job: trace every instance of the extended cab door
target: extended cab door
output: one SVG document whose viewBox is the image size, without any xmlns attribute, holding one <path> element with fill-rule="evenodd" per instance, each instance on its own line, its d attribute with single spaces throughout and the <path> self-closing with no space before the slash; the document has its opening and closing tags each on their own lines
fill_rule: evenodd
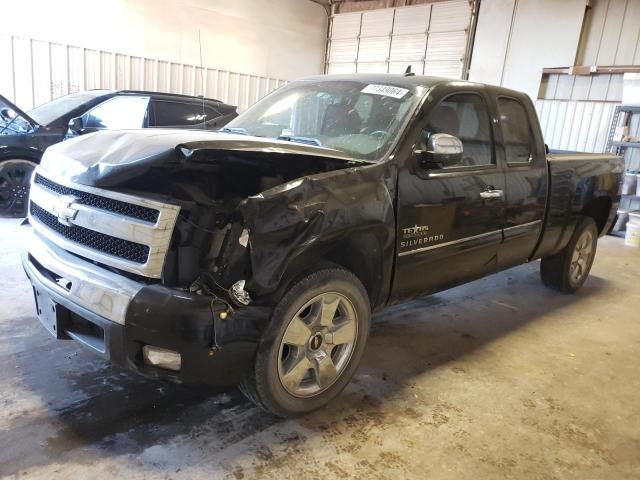
<svg viewBox="0 0 640 480">
<path fill-rule="evenodd" d="M 408 140 L 409 147 L 402 150 L 407 158 L 399 159 L 397 223 L 397 252 L 395 276 L 391 300 L 396 301 L 447 288 L 496 271 L 498 247 L 502 241 L 502 230 L 505 211 L 504 176 L 496 161 L 494 142 L 495 132 L 486 94 L 481 86 L 468 86 L 462 91 L 451 90 L 451 87 L 440 87 L 431 92 Z M 464 147 L 461 163 L 443 168 L 422 168 L 411 151 L 425 149 L 429 137 L 436 133 L 447 133 L 460 139 Z"/>
<path fill-rule="evenodd" d="M 496 103 L 499 122 L 499 138 L 498 151 L 503 156 L 505 165 L 506 199 L 506 213 L 504 235 L 504 242 L 500 247 L 498 254 L 498 268 L 502 269 L 523 263 L 532 255 L 542 232 L 548 185 L 548 175 L 543 140 L 537 124 L 537 115 L 529 98 L 524 95 L 505 95 L 497 94 Z"/>
</svg>

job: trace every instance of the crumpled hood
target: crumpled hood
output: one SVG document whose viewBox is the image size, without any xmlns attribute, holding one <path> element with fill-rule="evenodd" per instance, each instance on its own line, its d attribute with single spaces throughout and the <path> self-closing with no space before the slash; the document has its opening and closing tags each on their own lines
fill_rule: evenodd
<svg viewBox="0 0 640 480">
<path fill-rule="evenodd" d="M 170 163 L 188 162 L 193 153 L 202 150 L 216 151 L 268 153 L 326 158 L 357 164 L 366 163 L 335 150 L 314 146 L 271 139 L 219 132 L 179 130 L 175 129 L 142 129 L 136 130 L 102 131 L 82 136 L 53 145 L 46 150 L 41 162 L 41 169 L 55 176 L 66 178 L 74 182 L 90 186 L 103 187 L 114 186 L 123 181 L 142 174 L 154 166 Z"/>
</svg>

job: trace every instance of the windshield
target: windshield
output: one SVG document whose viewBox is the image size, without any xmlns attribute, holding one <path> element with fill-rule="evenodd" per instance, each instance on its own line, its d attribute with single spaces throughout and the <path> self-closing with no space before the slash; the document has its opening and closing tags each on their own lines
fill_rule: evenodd
<svg viewBox="0 0 640 480">
<path fill-rule="evenodd" d="M 330 80 L 326 81 L 303 81 L 291 83 L 274 92 L 229 123 L 223 131 L 309 144 L 337 150 L 359 159 L 373 160 L 380 159 L 390 148 L 399 129 L 417 101 L 417 95 L 409 89 L 387 84 L 377 84 L 348 80 Z"/>
<path fill-rule="evenodd" d="M 93 100 L 98 96 L 102 95 L 106 92 L 100 92 L 95 91 L 91 92 L 85 92 L 73 93 L 65 96 L 59 97 L 49 102 L 43 104 L 28 112 L 28 115 L 34 119 L 39 125 L 47 126 L 72 111 L 78 108 L 84 104 Z"/>
</svg>

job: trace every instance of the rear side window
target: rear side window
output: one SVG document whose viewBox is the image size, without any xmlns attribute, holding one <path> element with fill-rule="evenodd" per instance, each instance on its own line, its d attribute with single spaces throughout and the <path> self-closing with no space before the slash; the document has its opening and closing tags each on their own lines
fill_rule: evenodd
<svg viewBox="0 0 640 480">
<path fill-rule="evenodd" d="M 85 114 L 83 119 L 84 127 L 88 128 L 103 129 L 132 129 L 143 128 L 146 115 L 149 97 L 129 96 L 116 96 L 100 104 Z"/>
<path fill-rule="evenodd" d="M 519 101 L 510 98 L 502 97 L 498 97 L 498 109 L 500 117 L 500 123 L 503 133 L 506 157 L 508 164 L 525 164 L 531 162 L 532 158 L 532 141 L 531 130 L 528 116 L 524 107 Z"/>
<path fill-rule="evenodd" d="M 437 133 L 444 133 L 452 135 L 460 139 L 463 145 L 463 152 L 461 164 L 448 167 L 478 166 L 489 165 L 494 163 L 490 118 L 485 100 L 479 95 L 470 93 L 451 95 L 441 102 L 431 113 L 426 127 L 423 133 L 425 147 L 430 136 Z"/>
<path fill-rule="evenodd" d="M 153 112 L 152 126 L 159 127 L 170 127 L 174 126 L 178 127 L 193 126 L 200 125 L 207 121 L 211 121 L 220 116 L 220 113 L 215 110 L 208 105 L 203 106 L 201 103 L 194 103 L 178 102 L 159 100 L 152 100 Z"/>
</svg>

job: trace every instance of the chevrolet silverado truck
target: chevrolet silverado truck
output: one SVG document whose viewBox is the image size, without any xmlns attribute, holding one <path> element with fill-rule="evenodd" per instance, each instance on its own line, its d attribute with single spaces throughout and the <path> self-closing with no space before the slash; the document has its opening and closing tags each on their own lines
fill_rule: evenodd
<svg viewBox="0 0 640 480">
<path fill-rule="evenodd" d="M 236 384 L 257 405 L 279 416 L 297 416 L 323 406 L 348 384 L 363 355 L 373 312 L 393 304 L 446 289 L 539 258 L 542 282 L 560 292 L 576 292 L 586 280 L 596 252 L 597 238 L 607 232 L 618 207 L 623 161 L 613 155 L 579 154 L 547 155 L 533 103 L 521 92 L 479 84 L 429 77 L 401 75 L 348 75 L 315 77 L 293 82 L 264 98 L 218 132 L 132 130 L 95 132 L 48 148 L 33 175 L 28 212 L 33 234 L 22 264 L 32 284 L 40 322 L 58 339 L 73 339 L 103 357 L 150 377 L 188 384 Z"/>
</svg>

